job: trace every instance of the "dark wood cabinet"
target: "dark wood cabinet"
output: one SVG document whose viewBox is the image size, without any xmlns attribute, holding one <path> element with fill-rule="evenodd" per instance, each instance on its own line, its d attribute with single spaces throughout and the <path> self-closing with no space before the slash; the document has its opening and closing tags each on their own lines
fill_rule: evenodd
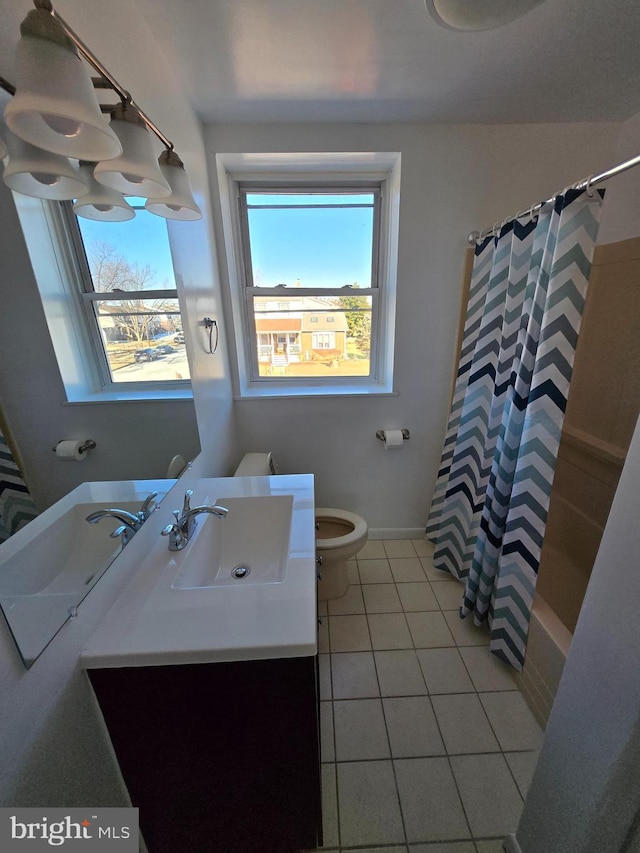
<svg viewBox="0 0 640 853">
<path fill-rule="evenodd" d="M 134 806 L 140 809 L 140 828 L 150 853 L 292 853 L 304 848 L 314 848 L 322 843 L 317 657 L 146 667 L 93 669 L 88 672 Z"/>
</svg>

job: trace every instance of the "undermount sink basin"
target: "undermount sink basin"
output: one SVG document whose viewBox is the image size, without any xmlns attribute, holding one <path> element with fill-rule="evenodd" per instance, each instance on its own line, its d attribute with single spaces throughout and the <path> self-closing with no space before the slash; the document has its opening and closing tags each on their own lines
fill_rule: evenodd
<svg viewBox="0 0 640 853">
<path fill-rule="evenodd" d="M 114 518 L 105 518 L 98 524 L 87 524 L 86 519 L 87 514 L 103 508 L 104 504 L 92 503 L 77 503 L 11 557 L 0 561 L 0 599 L 15 596 L 29 596 L 74 595 L 91 585 L 104 571 L 120 552 L 122 548 L 121 540 L 110 538 L 110 534 L 120 523 Z M 133 513 L 140 509 L 140 502 L 121 502 L 120 507 Z"/>
<path fill-rule="evenodd" d="M 216 503 L 228 508 L 228 514 L 222 519 L 206 514 L 197 515 L 197 528 L 183 551 L 172 553 L 178 572 L 172 585 L 173 590 L 182 590 L 234 585 L 242 586 L 283 582 L 288 555 L 293 503 L 293 495 L 218 497 Z"/>
</svg>

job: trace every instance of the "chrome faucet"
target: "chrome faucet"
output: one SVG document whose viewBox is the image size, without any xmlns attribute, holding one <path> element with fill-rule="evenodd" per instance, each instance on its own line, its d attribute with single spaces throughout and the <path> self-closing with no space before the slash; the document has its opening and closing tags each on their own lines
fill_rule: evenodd
<svg viewBox="0 0 640 853">
<path fill-rule="evenodd" d="M 93 525 L 103 518 L 108 517 L 113 517 L 121 523 L 135 532 L 140 529 L 143 523 L 139 516 L 131 513 L 125 510 L 114 508 L 98 510 L 86 516 L 86 521 Z"/>
<path fill-rule="evenodd" d="M 107 517 L 111 517 L 120 522 L 120 526 L 113 531 L 110 535 L 111 538 L 122 538 L 122 548 L 126 545 L 154 511 L 158 508 L 155 499 L 158 493 L 154 491 L 146 498 L 138 512 L 134 514 L 128 511 L 117 508 L 113 508 L 98 510 L 90 514 L 86 517 L 86 521 L 91 524 L 95 524 L 101 519 Z"/>
<path fill-rule="evenodd" d="M 219 518 L 225 518 L 228 513 L 228 509 L 219 505 L 190 507 L 190 500 L 193 494 L 192 490 L 186 490 L 182 514 L 178 510 L 174 510 L 175 522 L 166 526 L 162 531 L 162 536 L 169 536 L 169 550 L 176 551 L 184 549 L 191 537 L 197 525 L 196 515 L 203 513 L 211 514 Z"/>
</svg>

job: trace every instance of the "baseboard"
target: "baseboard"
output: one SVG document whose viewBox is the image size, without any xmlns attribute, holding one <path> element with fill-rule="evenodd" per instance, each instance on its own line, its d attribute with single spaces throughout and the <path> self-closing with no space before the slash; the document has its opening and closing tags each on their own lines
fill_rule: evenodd
<svg viewBox="0 0 640 853">
<path fill-rule="evenodd" d="M 422 526 L 421 528 L 380 528 L 374 529 L 370 528 L 368 532 L 368 539 L 372 540 L 389 539 L 425 539 L 425 530 Z"/>
</svg>

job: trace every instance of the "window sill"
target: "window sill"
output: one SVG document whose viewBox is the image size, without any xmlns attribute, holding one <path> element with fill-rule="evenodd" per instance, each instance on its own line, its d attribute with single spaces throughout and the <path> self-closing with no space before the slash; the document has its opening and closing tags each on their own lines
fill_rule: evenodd
<svg viewBox="0 0 640 853">
<path fill-rule="evenodd" d="M 243 389 L 240 393 L 234 394 L 234 400 L 240 401 L 262 399 L 284 399 L 312 397 L 380 397 L 396 396 L 399 394 L 391 388 L 380 384 L 361 385 L 357 384 L 305 386 L 301 385 L 284 385 L 279 383 L 264 385 L 250 385 Z"/>
<path fill-rule="evenodd" d="M 193 393 L 191 387 L 176 389 L 132 389 L 89 393 L 67 401 L 63 405 L 75 405 L 121 403 L 133 402 L 137 403 L 144 402 L 152 402 L 193 400 Z"/>
</svg>

